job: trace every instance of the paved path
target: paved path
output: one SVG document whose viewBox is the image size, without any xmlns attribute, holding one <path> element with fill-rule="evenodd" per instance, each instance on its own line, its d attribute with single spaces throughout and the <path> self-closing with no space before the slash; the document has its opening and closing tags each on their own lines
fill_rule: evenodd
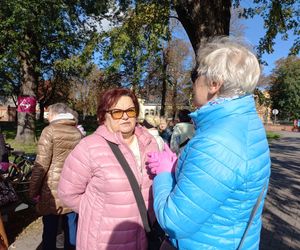
<svg viewBox="0 0 300 250">
<path fill-rule="evenodd" d="M 272 167 L 271 178 L 267 198 L 265 204 L 263 216 L 263 227 L 261 235 L 261 241 L 260 250 L 283 250 L 300 249 L 300 133 L 294 132 L 281 132 L 281 138 L 270 143 L 271 156 L 272 160 Z"/>
<path fill-rule="evenodd" d="M 36 250 L 41 249 L 40 245 L 42 238 L 42 221 L 40 216 L 38 219 L 33 222 L 28 226 L 23 231 L 17 238 L 15 242 L 9 246 L 8 250 Z"/>
<path fill-rule="evenodd" d="M 300 133 L 292 132 L 281 132 L 281 139 L 274 141 L 270 143 L 272 162 L 272 171 L 271 178 L 263 215 L 263 227 L 261 237 L 261 243 L 260 250 L 293 250 L 300 249 Z M 41 220 L 40 218 L 28 226 L 11 246 L 9 249 L 24 250 L 33 250 L 37 249 L 41 241 L 41 235 L 42 229 Z"/>
</svg>

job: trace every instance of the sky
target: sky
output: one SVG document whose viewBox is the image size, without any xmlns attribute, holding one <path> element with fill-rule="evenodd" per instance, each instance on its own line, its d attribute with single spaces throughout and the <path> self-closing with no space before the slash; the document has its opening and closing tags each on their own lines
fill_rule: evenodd
<svg viewBox="0 0 300 250">
<path fill-rule="evenodd" d="M 263 66 L 263 74 L 267 76 L 271 74 L 273 69 L 276 67 L 276 61 L 281 58 L 288 56 L 289 50 L 292 47 L 295 37 L 293 34 L 289 33 L 289 40 L 282 40 L 280 35 L 277 35 L 276 40 L 275 38 L 274 52 L 271 54 L 264 53 L 262 56 L 262 60 L 269 64 Z M 255 16 L 254 18 L 248 19 L 242 19 L 241 22 L 245 27 L 245 41 L 251 45 L 255 47 L 259 45 L 259 39 L 265 35 L 265 31 L 263 25 L 263 19 L 259 16 Z M 174 35 L 175 37 L 183 39 L 189 42 L 189 40 L 182 26 L 180 24 L 179 27 L 176 31 Z"/>
<path fill-rule="evenodd" d="M 266 76 L 267 75 L 271 74 L 276 65 L 275 62 L 279 59 L 288 56 L 289 50 L 292 46 L 295 37 L 294 35 L 289 33 L 289 40 L 285 41 L 281 39 L 280 35 L 277 35 L 276 39 L 275 40 L 274 51 L 271 55 L 266 53 L 262 55 L 262 59 L 267 62 L 268 65 L 263 67 L 263 72 Z M 247 19 L 242 21 L 242 23 L 246 26 L 245 31 L 245 35 L 246 41 L 255 46 L 259 45 L 259 39 L 265 35 L 265 31 L 263 27 L 263 22 L 261 17 L 257 16 L 252 19 Z"/>
</svg>

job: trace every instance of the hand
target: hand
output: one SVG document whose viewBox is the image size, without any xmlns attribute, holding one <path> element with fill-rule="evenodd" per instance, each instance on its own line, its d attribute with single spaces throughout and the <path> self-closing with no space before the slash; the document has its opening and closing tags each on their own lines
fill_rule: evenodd
<svg viewBox="0 0 300 250">
<path fill-rule="evenodd" d="M 148 158 L 146 163 L 147 167 L 152 174 L 158 174 L 162 172 L 174 172 L 177 159 L 177 158 L 176 154 L 171 151 L 167 144 L 164 144 L 164 150 L 161 152 L 152 152 L 147 154 Z"/>
</svg>

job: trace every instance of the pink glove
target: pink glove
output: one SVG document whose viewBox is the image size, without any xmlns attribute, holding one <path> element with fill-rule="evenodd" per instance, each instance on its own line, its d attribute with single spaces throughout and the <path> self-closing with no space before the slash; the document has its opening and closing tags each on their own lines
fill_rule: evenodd
<svg viewBox="0 0 300 250">
<path fill-rule="evenodd" d="M 7 162 L 0 162 L 0 170 L 3 170 L 1 171 L 6 172 L 9 168 L 9 163 Z"/>
<path fill-rule="evenodd" d="M 152 174 L 158 174 L 162 172 L 174 172 L 177 159 L 177 158 L 176 154 L 171 151 L 167 144 L 164 144 L 164 150 L 160 152 L 152 152 L 147 154 L 148 158 L 146 163 L 147 167 Z"/>
<path fill-rule="evenodd" d="M 40 198 L 40 195 L 38 195 L 32 198 L 32 199 L 35 203 L 39 202 Z"/>
</svg>

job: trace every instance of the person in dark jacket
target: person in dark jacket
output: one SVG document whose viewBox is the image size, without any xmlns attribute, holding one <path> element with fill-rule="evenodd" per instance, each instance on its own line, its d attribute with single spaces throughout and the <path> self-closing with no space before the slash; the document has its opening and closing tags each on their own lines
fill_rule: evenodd
<svg viewBox="0 0 300 250">
<path fill-rule="evenodd" d="M 0 172 L 2 171 L 4 172 L 8 170 L 9 166 L 8 150 L 7 149 L 4 136 L 0 128 Z"/>
<path fill-rule="evenodd" d="M 43 130 L 38 143 L 37 155 L 32 172 L 29 191 L 30 196 L 37 202 L 36 207 L 38 213 L 43 216 L 43 233 L 42 240 L 43 250 L 51 250 L 56 249 L 56 237 L 60 219 L 62 219 L 64 226 L 64 234 L 65 240 L 64 245 L 64 249 L 74 249 L 75 247 L 71 244 L 69 231 L 73 228 L 69 228 L 69 224 L 75 215 L 70 208 L 64 206 L 57 195 L 57 189 L 60 176 L 65 159 L 75 146 L 78 144 L 82 137 L 81 133 L 76 127 L 76 122 L 67 105 L 61 103 L 57 103 L 50 106 L 48 118 L 50 124 Z"/>
<path fill-rule="evenodd" d="M 257 113 L 252 93 L 256 86 L 260 75 L 260 68 L 257 57 L 244 46 L 227 38 L 218 38 L 199 48 L 196 67 L 192 75 L 195 111 L 191 115 L 196 128 L 194 137 L 189 141 L 179 158 L 177 164 L 175 155 L 167 147 L 164 151 L 149 154 L 148 165 L 151 172 L 157 174 L 153 182 L 154 202 L 154 209 L 158 222 L 169 236 L 172 244 L 179 249 L 191 250 L 198 249 L 212 249 L 233 250 L 237 249 L 258 250 L 262 223 L 261 216 L 270 176 L 270 161 L 269 148 L 264 127 Z M 256 203 L 258 208 L 254 215 L 247 234 L 243 237 L 245 231 Z"/>
<path fill-rule="evenodd" d="M 158 126 L 160 136 L 163 138 L 164 142 L 168 144 L 169 146 L 171 138 L 172 134 L 172 130 L 173 128 L 169 126 L 169 125 L 165 117 L 161 117 L 160 120 L 159 128 Z"/>
</svg>

